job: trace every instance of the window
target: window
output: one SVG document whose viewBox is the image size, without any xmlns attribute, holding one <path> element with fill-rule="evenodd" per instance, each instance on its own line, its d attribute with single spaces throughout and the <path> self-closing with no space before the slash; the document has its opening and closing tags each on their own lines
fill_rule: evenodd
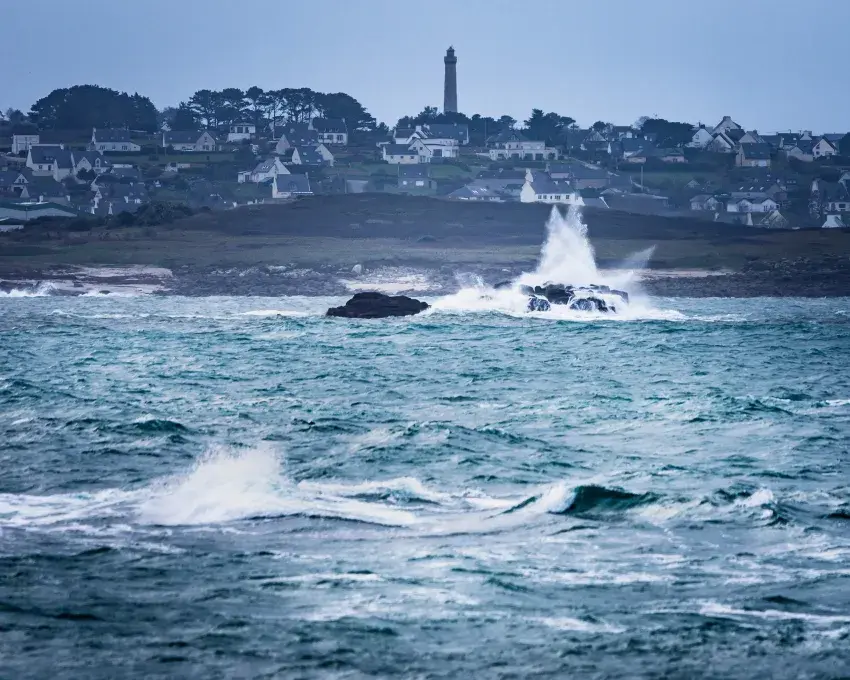
<svg viewBox="0 0 850 680">
<path fill-rule="evenodd" d="M 337 137 L 337 141 L 339 142 L 343 142 L 343 136 L 342 134 L 338 134 Z"/>
<path fill-rule="evenodd" d="M 128 147 L 126 146 L 128 145 L 122 145 L 122 150 L 125 150 L 126 151 Z"/>
</svg>

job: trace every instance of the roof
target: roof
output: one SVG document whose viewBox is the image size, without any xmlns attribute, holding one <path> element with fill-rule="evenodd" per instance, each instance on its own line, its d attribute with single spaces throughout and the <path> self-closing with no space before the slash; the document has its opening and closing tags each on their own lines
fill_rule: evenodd
<svg viewBox="0 0 850 680">
<path fill-rule="evenodd" d="M 425 164 L 416 164 L 414 165 L 399 165 L 398 175 L 400 178 L 411 179 L 425 179 L 429 177 L 429 165 Z"/>
<path fill-rule="evenodd" d="M 546 175 L 542 174 L 536 174 L 530 184 L 533 190 L 536 195 L 547 194 L 561 194 L 572 193 L 573 189 L 570 183 L 564 180 L 553 180 Z"/>
<path fill-rule="evenodd" d="M 821 141 L 823 141 L 830 145 L 833 149 L 837 149 L 837 144 L 828 139 L 826 136 L 822 136 L 822 137 L 818 139 L 815 143 L 816 144 L 820 142 Z"/>
<path fill-rule="evenodd" d="M 526 172 L 524 169 L 518 168 L 499 168 L 495 170 L 483 170 L 477 175 L 476 179 L 505 179 L 518 180 L 524 183 Z"/>
<path fill-rule="evenodd" d="M 96 160 L 99 159 L 102 165 L 108 165 L 109 163 L 101 153 L 97 151 L 74 151 L 73 153 L 75 164 L 77 165 L 84 159 L 88 160 L 91 165 L 94 165 Z"/>
<path fill-rule="evenodd" d="M 527 137 L 517 130 L 511 129 L 506 129 L 489 137 L 486 141 L 487 144 L 500 144 L 510 142 L 520 142 L 529 141 Z"/>
<path fill-rule="evenodd" d="M 459 141 L 464 141 L 468 139 L 469 135 L 469 130 L 468 125 L 455 123 L 445 124 L 434 124 L 426 124 L 422 126 L 423 130 L 427 132 L 430 137 L 441 138 L 455 139 Z"/>
<path fill-rule="evenodd" d="M 277 188 L 278 192 L 284 192 L 306 194 L 312 193 L 310 188 L 309 179 L 306 175 L 298 174 L 289 174 L 285 175 L 281 174 L 276 176 L 274 181 Z"/>
<path fill-rule="evenodd" d="M 569 175 L 575 179 L 587 180 L 592 179 L 608 179 L 608 172 L 602 168 L 588 166 L 581 163 L 549 163 L 548 168 L 550 175 L 555 174 Z"/>
<path fill-rule="evenodd" d="M 312 128 L 318 132 L 327 133 L 346 133 L 348 132 L 346 123 L 344 119 L 337 119 L 315 118 L 312 121 Z"/>
<path fill-rule="evenodd" d="M 22 125 L 13 127 L 11 132 L 11 136 L 37 136 L 40 134 L 36 126 L 30 126 Z"/>
<path fill-rule="evenodd" d="M 294 150 L 298 155 L 301 164 L 310 165 L 322 165 L 325 161 L 315 146 L 296 146 Z"/>
<path fill-rule="evenodd" d="M 61 148 L 60 146 L 35 145 L 30 148 L 33 163 L 38 164 L 49 164 L 56 163 L 58 167 L 70 169 L 73 165 L 73 158 L 70 150 Z"/>
<path fill-rule="evenodd" d="M 643 139 L 631 138 L 624 138 L 615 143 L 621 146 L 623 153 L 632 153 L 638 151 L 647 145 L 647 141 Z"/>
<path fill-rule="evenodd" d="M 834 144 L 838 142 L 845 137 L 849 133 L 826 133 L 821 136 Z"/>
<path fill-rule="evenodd" d="M 394 138 L 402 138 L 409 139 L 411 135 L 416 131 L 412 128 L 396 128 L 393 135 Z"/>
<path fill-rule="evenodd" d="M 405 144 L 388 144 L 383 146 L 383 153 L 386 155 L 418 155 L 418 152 L 414 149 L 410 148 L 410 146 Z"/>
<path fill-rule="evenodd" d="M 166 145 L 175 143 L 186 144 L 195 144 L 206 131 L 202 130 L 200 131 L 172 131 L 164 133 L 164 138 Z"/>
<path fill-rule="evenodd" d="M 113 143 L 130 142 L 131 140 L 129 130 L 125 129 L 94 129 L 94 139 L 99 143 Z"/>
<path fill-rule="evenodd" d="M 18 178 L 22 176 L 21 172 L 13 170 L 0 170 L 0 188 L 11 187 L 15 182 Z"/>
<path fill-rule="evenodd" d="M 799 140 L 791 146 L 791 149 L 797 148 L 803 153 L 808 155 L 812 154 L 814 146 L 814 142 L 811 140 Z"/>
<path fill-rule="evenodd" d="M 449 194 L 448 197 L 458 199 L 473 199 L 496 198 L 502 197 L 496 192 L 485 186 L 466 185 Z"/>
<path fill-rule="evenodd" d="M 271 171 L 275 166 L 277 159 L 273 158 L 261 162 L 253 169 L 253 173 L 266 173 Z"/>
<path fill-rule="evenodd" d="M 741 145 L 744 157 L 750 159 L 769 159 L 770 157 L 771 149 L 769 145 L 764 143 L 758 144 L 745 143 Z"/>
<path fill-rule="evenodd" d="M 709 194 L 699 194 L 692 197 L 689 201 L 692 203 L 696 202 L 703 203 L 707 201 L 713 197 Z"/>
<path fill-rule="evenodd" d="M 276 126 L 275 133 L 278 138 L 285 137 L 286 141 L 292 146 L 305 146 L 311 144 L 316 144 L 318 141 L 318 131 L 308 128 L 307 124 L 299 123 L 301 124 L 289 124 L 285 126 Z"/>
</svg>

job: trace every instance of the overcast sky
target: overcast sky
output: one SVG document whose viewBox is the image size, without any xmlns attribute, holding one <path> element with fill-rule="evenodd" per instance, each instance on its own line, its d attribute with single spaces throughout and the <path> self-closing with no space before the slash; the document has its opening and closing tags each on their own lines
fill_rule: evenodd
<svg viewBox="0 0 850 680">
<path fill-rule="evenodd" d="M 378 119 L 392 125 L 400 115 L 417 113 L 426 105 L 442 107 L 443 54 L 452 43 L 458 55 L 458 105 L 463 113 L 526 118 L 533 107 L 572 116 L 585 126 L 599 119 L 626 125 L 645 115 L 712 124 L 728 113 L 744 126 L 766 132 L 791 129 L 837 132 L 850 130 L 850 82 L 847 77 L 846 29 L 850 24 L 850 3 L 843 0 L 718 0 L 699 3 L 688 0 L 524 0 L 430 0 L 424 3 L 393 0 L 107 0 L 28 0 L 24 2 L 0 0 L 3 35 L 0 39 L 0 107 L 28 110 L 32 103 L 55 88 L 79 84 L 96 84 L 149 96 L 158 107 L 177 104 L 198 89 L 259 86 L 268 89 L 299 87 L 351 93 Z"/>
</svg>

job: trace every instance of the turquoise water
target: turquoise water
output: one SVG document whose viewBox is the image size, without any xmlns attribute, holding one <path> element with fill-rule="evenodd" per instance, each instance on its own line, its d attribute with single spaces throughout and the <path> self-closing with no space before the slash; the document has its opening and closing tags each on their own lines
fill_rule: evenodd
<svg viewBox="0 0 850 680">
<path fill-rule="evenodd" d="M 0 677 L 335 677 L 607 677 L 839 678 L 850 670 L 850 300 L 657 300 L 623 320 L 533 318 L 454 303 L 423 317 L 365 322 L 321 318 L 331 298 L 0 298 Z"/>
</svg>

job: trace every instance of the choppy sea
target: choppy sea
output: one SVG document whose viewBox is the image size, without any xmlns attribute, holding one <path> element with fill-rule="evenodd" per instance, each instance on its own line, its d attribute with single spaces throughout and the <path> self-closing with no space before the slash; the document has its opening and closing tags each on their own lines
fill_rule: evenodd
<svg viewBox="0 0 850 680">
<path fill-rule="evenodd" d="M 850 300 L 658 300 L 628 317 L 544 318 L 446 302 L 421 317 L 372 321 L 325 319 L 320 314 L 341 300 L 312 298 L 0 297 L 0 678 L 570 678 L 841 678 L 850 673 Z"/>
</svg>

